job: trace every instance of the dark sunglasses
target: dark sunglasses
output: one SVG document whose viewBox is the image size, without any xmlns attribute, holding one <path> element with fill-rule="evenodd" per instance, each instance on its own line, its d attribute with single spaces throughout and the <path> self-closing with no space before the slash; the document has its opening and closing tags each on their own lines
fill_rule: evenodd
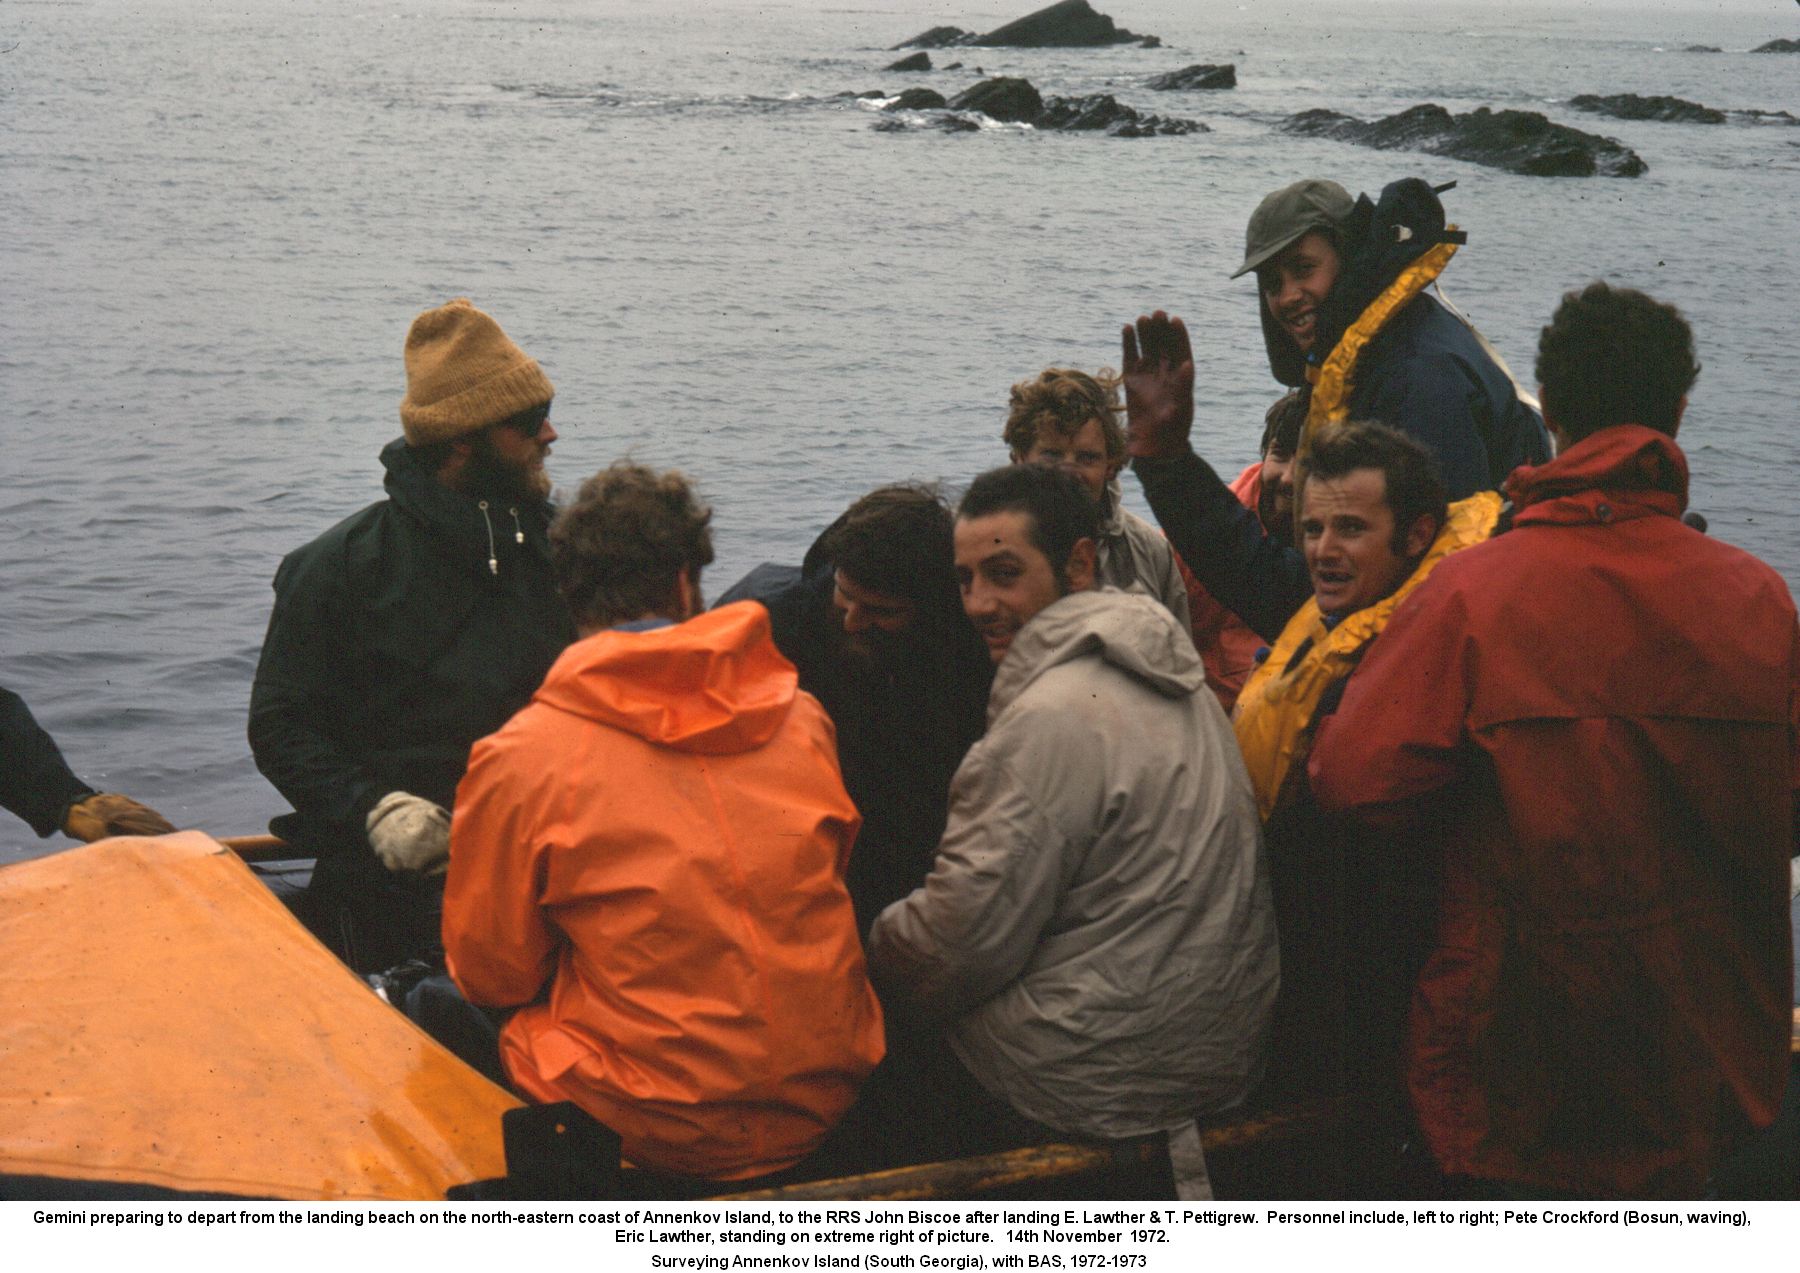
<svg viewBox="0 0 1800 1273">
<path fill-rule="evenodd" d="M 496 427 L 507 427 L 513 429 L 528 440 L 536 440 L 548 419 L 549 412 L 547 407 L 540 407 L 518 413 L 497 423 Z"/>
</svg>

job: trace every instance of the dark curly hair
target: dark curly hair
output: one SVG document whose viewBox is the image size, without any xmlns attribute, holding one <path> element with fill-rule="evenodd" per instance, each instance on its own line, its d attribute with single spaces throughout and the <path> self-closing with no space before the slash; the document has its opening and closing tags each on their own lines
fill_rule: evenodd
<svg viewBox="0 0 1800 1273">
<path fill-rule="evenodd" d="M 822 536 L 805 563 L 808 574 L 826 561 L 845 572 L 857 585 L 878 593 L 931 605 L 955 600 L 956 588 L 953 571 L 953 522 L 950 510 L 936 489 L 922 484 L 896 484 L 879 488 L 858 499 Z"/>
<path fill-rule="evenodd" d="M 1679 406 L 1700 373 L 1691 328 L 1678 309 L 1636 290 L 1595 281 L 1579 292 L 1566 292 L 1550 323 L 1541 330 L 1536 367 L 1544 411 L 1570 443 L 1610 426 L 1633 422 L 1673 436 L 1679 417 Z"/>
<path fill-rule="evenodd" d="M 1436 462 L 1428 450 L 1412 437 L 1385 424 L 1371 421 L 1351 421 L 1318 429 L 1300 458 L 1293 478 L 1298 501 L 1303 505 L 1305 483 L 1311 478 L 1340 479 L 1361 468 L 1381 471 L 1385 481 L 1385 501 L 1395 517 L 1391 546 L 1396 553 L 1404 553 L 1408 532 L 1421 515 L 1431 515 L 1441 530 L 1448 513 L 1447 491 Z"/>
<path fill-rule="evenodd" d="M 1023 512 L 1030 520 L 1028 534 L 1032 544 L 1045 556 L 1060 582 L 1066 582 L 1066 572 L 1075 544 L 1082 539 L 1096 540 L 1099 535 L 1098 511 L 1078 480 L 1062 470 L 1034 465 L 1014 464 L 985 472 L 971 482 L 957 509 L 958 520 L 972 520 L 1003 512 Z"/>
<path fill-rule="evenodd" d="M 701 569 L 714 559 L 710 533 L 711 510 L 698 502 L 685 477 L 675 470 L 660 474 L 629 461 L 620 461 L 583 482 L 573 503 L 556 518 L 549 531 L 550 548 L 559 588 L 581 628 L 594 630 L 655 613 L 673 615 L 678 608 L 678 575 L 685 569 L 696 583 Z"/>
</svg>

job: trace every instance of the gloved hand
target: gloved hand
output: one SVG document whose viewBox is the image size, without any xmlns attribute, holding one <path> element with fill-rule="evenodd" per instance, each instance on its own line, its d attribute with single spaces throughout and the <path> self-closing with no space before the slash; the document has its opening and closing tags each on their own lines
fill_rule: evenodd
<svg viewBox="0 0 1800 1273">
<path fill-rule="evenodd" d="M 450 815 L 445 809 L 430 800 L 402 791 L 394 791 L 383 797 L 371 810 L 366 821 L 369 843 L 381 861 L 391 872 L 415 871 L 441 875 L 448 869 Z"/>
<path fill-rule="evenodd" d="M 1193 417 L 1194 367 L 1190 341 L 1181 318 L 1172 318 L 1160 310 L 1122 329 L 1122 370 L 1127 410 L 1127 452 L 1135 458 L 1171 458 L 1188 450 Z"/>
<path fill-rule="evenodd" d="M 115 793 L 97 793 L 71 804 L 64 816 L 62 830 L 72 837 L 88 843 L 112 836 L 150 836 L 172 833 L 177 829 L 156 811 L 126 796 Z"/>
</svg>

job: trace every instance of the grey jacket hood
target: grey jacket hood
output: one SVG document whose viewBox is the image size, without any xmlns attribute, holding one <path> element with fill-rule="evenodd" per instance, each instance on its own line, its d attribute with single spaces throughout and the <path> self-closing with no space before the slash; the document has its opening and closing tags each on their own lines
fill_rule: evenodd
<svg viewBox="0 0 1800 1273">
<path fill-rule="evenodd" d="M 990 724 L 1029 686 L 1050 669 L 1091 654 L 1124 671 L 1165 697 L 1180 698 L 1205 687 L 1204 667 L 1191 642 L 1164 606 L 1144 595 L 1104 588 L 1068 594 L 1038 613 L 1018 633 L 996 673 L 987 710 Z"/>
</svg>

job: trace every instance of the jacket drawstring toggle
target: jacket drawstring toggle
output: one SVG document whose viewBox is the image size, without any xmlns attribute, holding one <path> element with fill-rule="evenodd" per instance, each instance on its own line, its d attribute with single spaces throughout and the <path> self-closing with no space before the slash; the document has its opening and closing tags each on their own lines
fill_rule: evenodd
<svg viewBox="0 0 1800 1273">
<path fill-rule="evenodd" d="M 488 504 L 486 500 L 480 500 L 477 504 L 482 514 L 487 533 L 489 548 L 488 564 L 491 574 L 498 576 L 498 563 L 493 531 L 491 521 L 488 516 Z"/>
</svg>

